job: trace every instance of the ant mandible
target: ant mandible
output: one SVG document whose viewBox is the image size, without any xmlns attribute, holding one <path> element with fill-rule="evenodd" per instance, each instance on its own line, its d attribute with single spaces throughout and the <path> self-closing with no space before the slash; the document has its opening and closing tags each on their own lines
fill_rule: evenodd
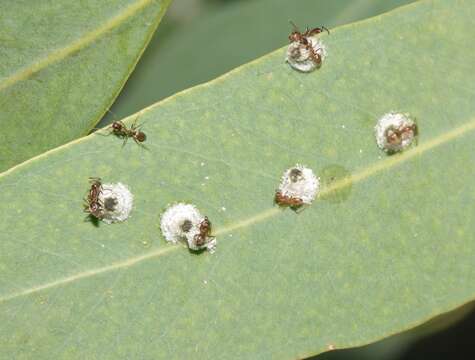
<svg viewBox="0 0 475 360">
<path fill-rule="evenodd" d="M 304 33 L 300 32 L 296 24 L 291 21 L 289 21 L 294 28 L 289 37 L 290 42 L 297 42 L 304 46 L 306 50 L 308 50 L 311 58 L 314 63 L 321 66 L 321 55 L 313 47 L 311 41 L 308 40 L 308 37 L 311 37 L 324 31 L 327 31 L 328 34 L 330 34 L 329 30 L 324 26 L 318 27 L 311 29 L 307 27 Z"/>
</svg>

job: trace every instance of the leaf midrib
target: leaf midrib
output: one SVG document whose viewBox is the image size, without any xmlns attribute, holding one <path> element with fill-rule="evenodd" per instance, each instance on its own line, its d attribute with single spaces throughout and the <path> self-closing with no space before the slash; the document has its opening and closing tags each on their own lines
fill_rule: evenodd
<svg viewBox="0 0 475 360">
<path fill-rule="evenodd" d="M 352 184 L 366 180 L 372 176 L 408 161 L 415 157 L 464 135 L 469 132 L 475 130 L 475 118 L 462 125 L 452 130 L 439 135 L 428 141 L 403 153 L 388 157 L 369 166 L 356 173 L 349 178 L 345 178 L 324 189 L 320 192 L 319 196 L 323 196 L 335 191 L 340 190 Z M 64 285 L 76 281 L 109 272 L 124 269 L 135 265 L 144 261 L 156 258 L 183 247 L 179 245 L 170 245 L 139 256 L 134 257 L 109 265 L 68 276 L 48 283 L 43 284 L 10 294 L 0 296 L 0 304 L 14 299 L 20 297 L 25 296 L 48 289 Z M 213 234 L 217 236 L 221 235 L 262 222 L 283 212 L 278 207 L 274 207 L 237 222 L 218 229 Z"/>
<path fill-rule="evenodd" d="M 18 70 L 0 82 L 0 91 L 2 91 L 18 82 L 26 79 L 38 72 L 51 65 L 64 59 L 70 55 L 86 47 L 111 30 L 119 26 L 129 18 L 133 16 L 151 3 L 154 0 L 138 0 L 138 1 L 126 7 L 114 17 L 97 28 L 85 34 L 68 45 L 62 48 L 54 50 L 41 59 L 34 61 L 29 65 L 23 68 Z"/>
</svg>

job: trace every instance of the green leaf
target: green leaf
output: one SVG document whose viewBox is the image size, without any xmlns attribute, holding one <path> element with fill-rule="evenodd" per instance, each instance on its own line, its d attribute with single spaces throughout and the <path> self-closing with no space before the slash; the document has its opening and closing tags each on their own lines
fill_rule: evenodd
<svg viewBox="0 0 475 360">
<path fill-rule="evenodd" d="M 146 46 L 171 0 L 110 0 L 104 1 L 86 0 L 82 1 L 31 2 L 26 1 L 4 2 L 0 5 L 0 100 L 1 107 L 0 118 L 2 129 L 0 136 L 0 172 L 10 167 L 52 148 L 86 134 L 102 116 L 118 94 Z"/>
<path fill-rule="evenodd" d="M 3 273 L 0 291 L 0 346 L 3 358 L 152 359 L 225 358 L 258 359 L 303 357 L 330 349 L 361 345 L 403 331 L 475 298 L 475 232 L 473 143 L 475 139 L 475 106 L 473 99 L 475 48 L 468 46 L 474 34 L 474 2 L 436 0 L 419 2 L 366 21 L 331 30 L 331 36 L 322 36 L 330 54 L 320 70 L 308 75 L 294 72 L 283 62 L 285 49 L 281 49 L 211 82 L 179 94 L 141 112 L 139 121 L 147 135 L 147 150 L 130 141 L 123 148 L 121 139 L 96 134 L 66 145 L 24 163 L 1 176 L 0 269 Z M 219 245 L 215 254 L 192 254 L 182 247 L 166 244 L 159 232 L 159 216 L 168 203 L 190 201 L 212 220 Z M 93 224 L 83 221 L 82 203 L 90 175 L 129 185 L 136 199 L 132 217 L 122 224 Z M 282 171 L 296 163 L 306 164 L 324 179 L 321 197 L 311 206 L 298 214 L 273 207 L 273 196 Z M 420 132 L 418 145 L 402 154 L 387 157 L 376 146 L 372 128 L 379 116 L 391 110 L 408 112 L 417 118 Z"/>
<path fill-rule="evenodd" d="M 325 25 L 330 28 L 380 14 L 397 6 L 412 2 L 412 0 L 362 0 L 340 1 L 314 0 L 256 0 L 252 1 L 238 1 L 221 6 L 217 10 L 207 9 L 196 15 L 191 22 L 174 22 L 172 17 L 166 17 L 151 42 L 144 56 L 113 106 L 114 115 L 125 117 L 155 102 L 184 89 L 209 80 L 286 44 L 291 25 L 289 19 L 303 27 L 313 25 Z M 118 118 L 110 114 L 100 123 L 105 125 Z M 184 4 L 175 1 L 170 10 L 170 15 L 174 7 L 180 9 Z M 182 54 L 192 52 L 193 66 L 189 66 L 190 58 Z M 245 22 L 246 32 L 241 28 Z M 172 67 L 180 71 L 169 71 Z M 209 61 L 215 57 L 217 61 Z"/>
</svg>

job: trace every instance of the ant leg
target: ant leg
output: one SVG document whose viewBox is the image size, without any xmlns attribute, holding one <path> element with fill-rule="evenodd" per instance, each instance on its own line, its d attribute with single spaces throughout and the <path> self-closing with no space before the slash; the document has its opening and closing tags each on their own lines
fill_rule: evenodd
<svg viewBox="0 0 475 360">
<path fill-rule="evenodd" d="M 140 123 L 138 124 L 136 123 L 139 117 L 139 115 L 138 115 L 135 120 L 131 127 L 131 131 L 137 131 L 141 129 L 144 124 L 145 123 Z"/>
<path fill-rule="evenodd" d="M 318 27 L 311 30 L 307 30 L 307 31 L 304 35 L 304 36 L 308 36 L 310 37 L 323 32 L 324 31 L 325 31 L 329 34 L 330 34 L 329 30 L 324 26 L 320 26 L 322 27 Z"/>
<path fill-rule="evenodd" d="M 321 49 L 317 49 L 317 51 L 315 51 L 312 46 L 311 47 L 310 45 L 305 48 L 309 51 L 312 61 L 318 66 L 316 67 L 320 67 L 322 62 L 321 59 L 320 53 L 316 52 Z"/>
<path fill-rule="evenodd" d="M 132 131 L 136 131 L 134 130 L 141 129 L 139 128 L 143 125 L 142 124 L 138 124 L 137 126 L 137 122 L 140 116 L 140 114 L 138 114 L 135 118 L 132 124 L 131 123 L 131 127 L 130 130 Z"/>
<path fill-rule="evenodd" d="M 138 141 L 134 136 L 133 139 L 137 145 L 138 145 L 146 150 L 149 150 L 149 148 L 142 143 Z"/>
<path fill-rule="evenodd" d="M 307 207 L 305 205 L 301 205 L 296 207 L 291 207 L 292 210 L 297 214 L 299 214 L 304 211 Z"/>
<path fill-rule="evenodd" d="M 114 131 L 110 131 L 106 133 L 100 132 L 102 130 L 108 130 L 107 127 L 103 127 L 105 128 L 94 128 L 90 130 L 88 134 L 93 134 L 103 136 L 108 136 L 112 134 L 113 132 Z"/>
<path fill-rule="evenodd" d="M 292 26 L 295 32 L 300 32 L 298 28 L 295 23 L 291 20 L 289 20 L 289 22 Z"/>
</svg>

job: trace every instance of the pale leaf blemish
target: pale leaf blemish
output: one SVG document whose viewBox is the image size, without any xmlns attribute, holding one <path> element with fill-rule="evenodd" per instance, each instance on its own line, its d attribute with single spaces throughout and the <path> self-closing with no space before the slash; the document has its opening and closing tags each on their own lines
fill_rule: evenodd
<svg viewBox="0 0 475 360">
<path fill-rule="evenodd" d="M 99 202 L 103 204 L 103 221 L 108 224 L 125 221 L 130 215 L 133 205 L 133 196 L 127 186 L 121 183 L 115 184 L 101 184 L 101 191 L 98 196 Z"/>
</svg>

